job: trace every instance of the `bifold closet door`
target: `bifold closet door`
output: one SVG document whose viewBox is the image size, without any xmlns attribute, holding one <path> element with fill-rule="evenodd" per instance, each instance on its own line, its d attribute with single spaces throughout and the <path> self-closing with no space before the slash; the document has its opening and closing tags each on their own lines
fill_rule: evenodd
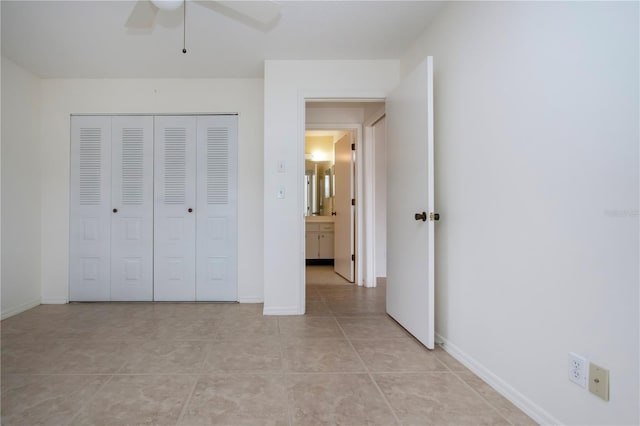
<svg viewBox="0 0 640 426">
<path fill-rule="evenodd" d="M 153 301 L 153 116 L 116 116 L 112 118 L 111 163 L 112 177 L 111 242 L 111 301 Z"/>
<path fill-rule="evenodd" d="M 197 120 L 197 222 L 196 301 L 237 301 L 237 135 L 237 115 L 218 115 L 216 116 L 199 116 Z"/>
<path fill-rule="evenodd" d="M 154 169 L 155 173 L 154 196 L 154 301 L 195 301 L 195 265 L 196 185 L 196 116 L 155 116 Z"/>
<path fill-rule="evenodd" d="M 70 220 L 70 228 L 69 301 L 110 301 L 110 232 L 111 210 L 111 160 L 110 155 L 111 133 L 111 117 L 85 116 L 71 116 Z"/>
</svg>

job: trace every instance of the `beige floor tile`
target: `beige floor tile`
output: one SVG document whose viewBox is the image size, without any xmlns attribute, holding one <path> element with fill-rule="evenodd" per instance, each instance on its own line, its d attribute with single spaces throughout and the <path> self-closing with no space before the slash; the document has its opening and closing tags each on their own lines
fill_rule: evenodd
<svg viewBox="0 0 640 426">
<path fill-rule="evenodd" d="M 329 317 L 334 316 L 328 305 L 324 302 L 320 300 L 316 301 L 309 301 L 309 299 L 306 303 L 305 316 L 324 316 Z"/>
<path fill-rule="evenodd" d="M 171 317 L 159 318 L 154 321 L 154 334 L 157 339 L 176 340 L 214 340 L 218 334 L 221 321 L 220 317 L 214 318 L 201 318 L 197 316 L 190 317 L 170 316 Z"/>
<path fill-rule="evenodd" d="M 305 281 L 307 285 L 340 285 L 351 286 L 353 284 L 334 272 L 334 266 L 314 265 L 310 265 L 306 267 L 306 277 Z"/>
<path fill-rule="evenodd" d="M 116 375 L 98 392 L 88 405 L 84 407 L 70 424 L 79 426 L 100 425 L 175 425 L 196 379 L 196 376 L 173 376 L 169 375 L 155 376 L 144 375 L 128 376 L 120 376 Z"/>
<path fill-rule="evenodd" d="M 208 350 L 210 343 L 202 341 L 173 341 L 151 340 L 142 342 L 131 349 L 131 355 L 129 360 L 118 373 L 122 374 L 196 374 L 201 372 Z"/>
<path fill-rule="evenodd" d="M 434 350 L 435 355 L 437 356 L 439 360 L 445 364 L 451 371 L 460 372 L 471 372 L 466 367 L 450 355 L 440 347 L 436 347 Z"/>
<path fill-rule="evenodd" d="M 400 326 L 397 323 L 386 316 L 376 316 L 374 317 L 339 317 L 338 321 L 348 337 L 352 339 L 380 339 L 410 337 L 410 335 Z"/>
<path fill-rule="evenodd" d="M 284 338 L 303 338 L 307 337 L 312 338 L 345 338 L 334 317 L 317 317 L 293 316 L 291 317 L 280 317 L 278 320 L 280 335 Z"/>
<path fill-rule="evenodd" d="M 322 372 L 326 373 L 335 372 L 361 372 L 365 370 L 364 366 L 351 346 L 345 339 L 317 339 L 306 338 L 298 339 L 284 340 L 282 343 L 285 371 L 292 372 Z"/>
<path fill-rule="evenodd" d="M 217 337 L 219 339 L 231 339 L 248 340 L 258 338 L 263 338 L 270 337 L 277 338 L 278 330 L 277 318 L 268 316 L 253 317 L 239 316 L 231 318 L 226 317 L 220 322 Z"/>
<path fill-rule="evenodd" d="M 282 371 L 282 360 L 279 340 L 275 338 L 269 339 L 241 340 L 220 340 L 211 342 L 210 347 L 203 369 L 206 372 L 278 372 Z"/>
<path fill-rule="evenodd" d="M 470 372 L 458 372 L 457 375 L 477 392 L 491 405 L 495 408 L 508 420 L 514 425 L 537 425 L 537 423 L 530 418 L 514 405 L 477 376 Z"/>
<path fill-rule="evenodd" d="M 289 402 L 293 415 L 293 425 L 382 425 L 387 426 L 396 424 L 395 418 L 368 375 L 364 374 L 327 374 L 317 375 L 296 374 L 287 376 Z"/>
<path fill-rule="evenodd" d="M 10 375 L 2 377 L 2 424 L 7 426 L 14 425 L 18 426 L 31 425 L 63 425 L 68 423 L 76 412 L 90 399 L 111 376 L 103 375 Z"/>
<path fill-rule="evenodd" d="M 401 339 L 369 340 L 352 340 L 352 343 L 359 354 L 363 361 L 370 371 L 384 372 L 429 371 L 448 371 L 445 365 L 438 360 L 434 353 L 413 339 L 399 338 Z"/>
<path fill-rule="evenodd" d="M 112 374 L 119 370 L 131 355 L 129 343 L 124 341 L 103 341 L 80 339 L 58 339 L 54 340 L 43 340 L 37 343 L 31 342 L 22 342 L 18 344 L 12 344 L 2 348 L 2 364 L 3 372 L 10 373 L 62 373 L 85 374 Z"/>
<path fill-rule="evenodd" d="M 102 325 L 95 329 L 91 337 L 98 340 L 135 340 L 155 338 L 156 329 L 153 320 L 133 317 L 121 317 L 123 318 L 112 319 L 109 321 L 105 321 Z"/>
<path fill-rule="evenodd" d="M 289 425 L 285 396 L 284 379 L 282 375 L 257 375 L 239 374 L 237 375 L 205 375 L 200 377 L 181 420 L 180 425 L 272 425 Z"/>
<path fill-rule="evenodd" d="M 402 373 L 374 374 L 373 377 L 390 403 L 403 425 L 506 425 L 510 424 L 498 412 L 464 384 L 454 373 Z"/>
</svg>

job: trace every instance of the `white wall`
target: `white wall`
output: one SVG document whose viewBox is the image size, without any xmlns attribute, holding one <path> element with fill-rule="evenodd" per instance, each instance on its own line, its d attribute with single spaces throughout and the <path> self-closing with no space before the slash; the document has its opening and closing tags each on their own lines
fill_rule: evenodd
<svg viewBox="0 0 640 426">
<path fill-rule="evenodd" d="M 264 122 L 265 137 L 264 154 L 264 246 L 265 314 L 300 314 L 304 312 L 304 218 L 302 178 L 303 172 L 305 98 L 384 98 L 390 89 L 398 83 L 399 61 L 265 61 Z M 277 164 L 281 159 L 286 165 L 286 173 L 277 173 Z M 275 196 L 281 187 L 285 190 L 285 199 L 279 199 Z"/>
<path fill-rule="evenodd" d="M 373 125 L 373 141 L 375 145 L 374 150 L 375 150 L 373 170 L 375 194 L 374 200 L 375 220 L 374 230 L 375 248 L 375 277 L 386 277 L 387 249 L 387 213 L 387 173 L 386 154 L 387 150 L 386 137 L 386 118 L 381 119 Z"/>
<path fill-rule="evenodd" d="M 1 317 L 5 318 L 40 304 L 41 282 L 41 270 L 40 225 L 41 203 L 40 149 L 39 145 L 40 129 L 41 89 L 40 79 L 3 56 L 1 69 L 2 113 L 2 154 L 1 177 L 2 219 L 1 225 L 2 245 L 2 294 Z"/>
<path fill-rule="evenodd" d="M 263 97 L 263 84 L 261 79 L 146 79 L 142 80 L 122 79 L 43 79 L 42 136 L 43 163 L 42 172 L 42 275 L 42 295 L 44 303 L 65 303 L 68 298 L 68 277 L 69 157 L 69 118 L 72 113 L 195 113 L 239 112 L 239 196 L 238 205 L 239 219 L 238 295 L 241 302 L 260 302 L 263 298 L 263 228 L 262 215 Z"/>
<path fill-rule="evenodd" d="M 639 424 L 639 223 L 639 60 L 638 3 L 593 2 L 495 3 L 449 3 L 402 61 L 405 74 L 423 56 L 434 55 L 435 80 L 436 206 L 442 216 L 436 227 L 436 327 L 447 348 L 543 422 L 560 424 Z M 611 370 L 610 401 L 605 402 L 567 380 L 567 355 L 571 350 Z"/>
<path fill-rule="evenodd" d="M 362 124 L 364 120 L 364 108 L 360 107 L 352 107 L 348 106 L 340 107 L 324 107 L 320 104 L 314 103 L 310 106 L 306 106 L 306 124 L 332 124 L 336 123 L 345 124 Z"/>
</svg>

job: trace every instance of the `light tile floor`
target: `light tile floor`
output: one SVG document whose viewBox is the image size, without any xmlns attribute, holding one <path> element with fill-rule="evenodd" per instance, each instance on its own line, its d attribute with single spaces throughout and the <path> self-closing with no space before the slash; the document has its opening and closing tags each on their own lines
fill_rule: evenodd
<svg viewBox="0 0 640 426">
<path fill-rule="evenodd" d="M 427 351 L 384 313 L 384 287 L 365 289 L 343 284 L 320 282 L 322 276 L 335 280 L 326 270 L 308 276 L 306 317 L 264 317 L 261 305 L 136 303 L 43 305 L 2 321 L 2 366 L 1 401 L 2 425 L 212 425 L 388 425 L 399 424 L 414 425 L 443 424 L 466 425 L 526 425 L 535 423 L 442 350 Z"/>
</svg>

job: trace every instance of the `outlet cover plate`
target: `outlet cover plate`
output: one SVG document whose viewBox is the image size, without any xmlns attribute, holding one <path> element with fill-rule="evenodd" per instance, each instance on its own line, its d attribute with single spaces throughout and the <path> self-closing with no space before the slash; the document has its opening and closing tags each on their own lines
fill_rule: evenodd
<svg viewBox="0 0 640 426">
<path fill-rule="evenodd" d="M 589 362 L 589 391 L 599 397 L 606 401 L 609 401 L 609 370 Z"/>
<path fill-rule="evenodd" d="M 568 376 L 569 380 L 584 388 L 588 387 L 587 386 L 587 360 L 583 357 L 570 351 L 568 362 Z"/>
</svg>

